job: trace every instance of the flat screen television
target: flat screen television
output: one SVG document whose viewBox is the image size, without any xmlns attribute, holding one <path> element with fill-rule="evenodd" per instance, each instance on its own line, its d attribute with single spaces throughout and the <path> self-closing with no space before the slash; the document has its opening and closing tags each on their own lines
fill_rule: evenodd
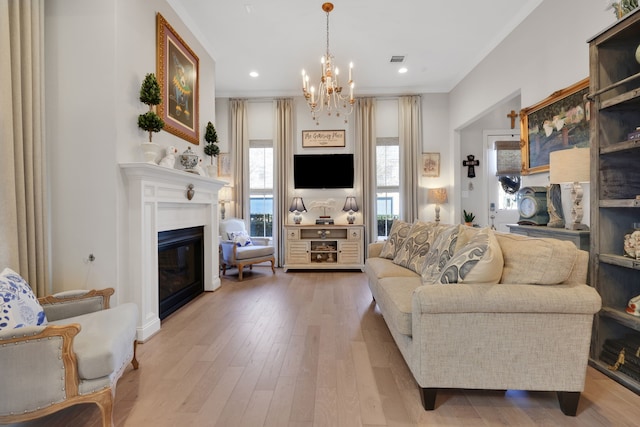
<svg viewBox="0 0 640 427">
<path fill-rule="evenodd" d="M 320 189 L 343 188 L 353 188 L 354 180 L 354 158 L 353 154 L 324 154 L 308 155 L 294 155 L 294 187 L 297 189 Z"/>
</svg>

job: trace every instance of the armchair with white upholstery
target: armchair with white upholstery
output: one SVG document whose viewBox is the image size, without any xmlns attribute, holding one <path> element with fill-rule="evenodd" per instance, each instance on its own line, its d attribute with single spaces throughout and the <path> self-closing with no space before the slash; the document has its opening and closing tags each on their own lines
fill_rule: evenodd
<svg viewBox="0 0 640 427">
<path fill-rule="evenodd" d="M 102 427 L 113 426 L 113 411 L 116 383 L 130 362 L 137 370 L 136 345 L 137 306 L 132 303 L 121 304 L 113 308 L 109 308 L 109 299 L 114 292 L 113 287 L 101 290 L 70 291 L 38 299 L 47 317 L 36 325 L 21 325 L 15 328 L 0 329 L 0 370 L 1 374 L 0 401 L 0 424 L 21 422 L 48 415 L 70 406 L 82 403 L 97 403 L 101 413 Z"/>
<path fill-rule="evenodd" d="M 238 267 L 239 280 L 243 280 L 243 269 L 247 264 L 251 270 L 254 264 L 270 261 L 272 271 L 275 275 L 275 268 L 274 247 L 260 238 L 250 238 L 247 233 L 244 220 L 235 218 L 220 221 L 219 231 L 220 229 L 221 263 L 222 275 L 226 274 L 227 267 Z"/>
</svg>

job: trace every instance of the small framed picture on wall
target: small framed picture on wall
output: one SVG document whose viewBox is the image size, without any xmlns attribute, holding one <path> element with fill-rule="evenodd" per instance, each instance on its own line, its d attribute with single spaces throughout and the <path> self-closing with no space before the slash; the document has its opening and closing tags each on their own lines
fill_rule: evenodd
<svg viewBox="0 0 640 427">
<path fill-rule="evenodd" d="M 423 153 L 422 158 L 422 176 L 427 177 L 439 177 L 440 173 L 440 153 Z"/>
<path fill-rule="evenodd" d="M 218 157 L 218 177 L 231 177 L 231 157 L 229 153 L 220 153 Z"/>
</svg>

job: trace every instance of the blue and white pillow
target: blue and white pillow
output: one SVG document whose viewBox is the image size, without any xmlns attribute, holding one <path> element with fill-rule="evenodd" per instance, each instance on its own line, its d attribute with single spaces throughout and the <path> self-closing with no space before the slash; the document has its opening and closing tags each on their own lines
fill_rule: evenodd
<svg viewBox="0 0 640 427">
<path fill-rule="evenodd" d="M 5 268 L 0 275 L 0 331 L 28 326 L 33 326 L 46 325 L 47 321 L 45 313 L 42 307 L 33 293 L 31 288 L 28 284 L 19 274 L 8 268 Z"/>
<path fill-rule="evenodd" d="M 229 240 L 232 240 L 238 247 L 251 246 L 252 242 L 250 236 L 244 231 L 239 231 L 235 232 L 229 232 L 228 235 Z"/>
</svg>

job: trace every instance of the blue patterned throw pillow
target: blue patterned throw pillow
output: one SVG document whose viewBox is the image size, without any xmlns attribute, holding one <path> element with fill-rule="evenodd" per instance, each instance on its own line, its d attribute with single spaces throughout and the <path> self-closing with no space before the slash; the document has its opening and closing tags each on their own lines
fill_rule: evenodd
<svg viewBox="0 0 640 427">
<path fill-rule="evenodd" d="M 28 326 L 47 325 L 47 320 L 44 311 L 28 284 L 19 274 L 8 268 L 5 268 L 0 275 L 0 331 Z"/>
<path fill-rule="evenodd" d="M 232 232 L 228 233 L 229 239 L 235 242 L 238 247 L 251 246 L 252 242 L 250 236 L 244 231 L 238 231 L 236 232 Z"/>
</svg>

